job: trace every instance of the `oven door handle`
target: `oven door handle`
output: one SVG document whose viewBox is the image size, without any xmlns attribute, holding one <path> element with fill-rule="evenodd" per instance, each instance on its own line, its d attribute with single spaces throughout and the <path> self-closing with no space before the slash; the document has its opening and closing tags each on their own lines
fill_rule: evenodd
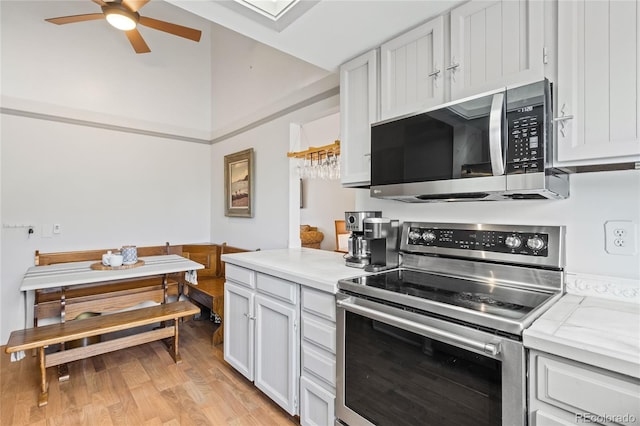
<svg viewBox="0 0 640 426">
<path fill-rule="evenodd" d="M 405 330 L 417 332 L 427 337 L 437 339 L 441 339 L 451 343 L 459 345 L 492 355 L 497 356 L 500 352 L 500 345 L 487 342 L 482 342 L 425 325 L 366 307 L 355 304 L 346 300 L 337 300 L 337 306 L 354 313 L 363 315 L 372 319 L 380 321 Z"/>
</svg>

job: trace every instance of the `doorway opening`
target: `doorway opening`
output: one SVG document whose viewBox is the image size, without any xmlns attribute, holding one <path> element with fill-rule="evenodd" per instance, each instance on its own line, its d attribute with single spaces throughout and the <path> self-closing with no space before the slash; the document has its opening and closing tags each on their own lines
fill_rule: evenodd
<svg viewBox="0 0 640 426">
<path fill-rule="evenodd" d="M 344 220 L 344 212 L 355 210 L 355 191 L 341 186 L 340 179 L 336 179 L 300 177 L 298 167 L 301 161 L 291 159 L 290 164 L 290 204 L 290 247 L 301 247 L 300 233 L 305 225 L 313 229 L 306 230 L 323 234 L 321 240 L 316 242 L 318 234 L 305 234 L 306 243 L 314 241 L 313 247 L 323 250 L 335 251 L 338 249 L 336 241 L 336 220 Z M 339 139 L 340 129 L 340 112 L 333 112 L 315 120 L 297 125 L 291 124 L 291 141 L 290 146 L 292 151 L 301 151 L 309 148 L 328 145 Z"/>
</svg>

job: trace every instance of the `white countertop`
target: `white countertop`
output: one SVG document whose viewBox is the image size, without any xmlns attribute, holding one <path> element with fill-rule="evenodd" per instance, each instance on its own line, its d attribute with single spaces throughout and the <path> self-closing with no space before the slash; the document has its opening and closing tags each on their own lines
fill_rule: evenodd
<svg viewBox="0 0 640 426">
<path fill-rule="evenodd" d="M 567 294 L 524 331 L 523 342 L 526 347 L 538 350 L 640 379 L 640 304 L 595 297 L 572 294 Z"/>
<path fill-rule="evenodd" d="M 291 248 L 287 249 L 266 250 L 229 254 L 222 254 L 221 259 L 225 262 L 257 271 L 331 293 L 337 293 L 337 284 L 340 279 L 368 274 L 361 269 L 346 266 L 342 253 L 306 248 Z"/>
</svg>

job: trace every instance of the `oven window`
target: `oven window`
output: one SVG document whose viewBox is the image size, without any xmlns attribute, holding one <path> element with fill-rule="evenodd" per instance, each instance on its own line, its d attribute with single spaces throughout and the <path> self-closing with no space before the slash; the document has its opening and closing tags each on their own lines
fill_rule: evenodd
<svg viewBox="0 0 640 426">
<path fill-rule="evenodd" d="M 501 362 L 487 357 L 384 324 L 350 312 L 345 312 L 345 351 L 344 394 L 346 406 L 371 422 L 379 426 L 389 425 L 462 426 L 502 425 L 501 388 Z"/>
</svg>

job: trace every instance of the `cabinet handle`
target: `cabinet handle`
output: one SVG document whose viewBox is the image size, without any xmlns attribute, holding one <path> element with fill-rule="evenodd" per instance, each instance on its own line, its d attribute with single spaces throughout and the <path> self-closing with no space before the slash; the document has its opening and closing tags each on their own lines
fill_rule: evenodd
<svg viewBox="0 0 640 426">
<path fill-rule="evenodd" d="M 575 117 L 572 115 L 567 115 L 565 116 L 557 117 L 552 120 L 555 122 L 562 122 L 566 120 L 572 119 Z"/>
<path fill-rule="evenodd" d="M 371 153 L 367 153 L 362 156 L 366 157 L 371 157 Z"/>
<path fill-rule="evenodd" d="M 566 120 L 570 120 L 574 118 L 574 116 L 570 114 L 566 116 L 565 112 L 566 104 L 563 104 L 560 110 L 561 116 L 559 117 L 554 118 L 553 121 L 556 122 L 560 123 L 560 127 L 559 130 L 562 136 L 562 137 L 566 137 L 565 130 L 565 122 Z"/>
<path fill-rule="evenodd" d="M 441 70 L 439 69 L 435 69 L 434 71 L 428 74 L 428 77 L 433 77 L 433 86 L 437 88 L 438 86 L 438 81 L 439 75 L 441 72 Z"/>
<path fill-rule="evenodd" d="M 457 70 L 460 65 L 461 64 L 455 61 L 455 57 L 452 57 L 452 61 L 451 63 L 447 68 L 446 66 L 446 70 L 451 71 L 451 76 L 452 82 L 456 83 L 456 74 L 455 74 Z"/>
<path fill-rule="evenodd" d="M 255 316 L 251 316 L 246 313 L 242 314 L 248 319 L 251 320 L 255 320 Z"/>
</svg>

